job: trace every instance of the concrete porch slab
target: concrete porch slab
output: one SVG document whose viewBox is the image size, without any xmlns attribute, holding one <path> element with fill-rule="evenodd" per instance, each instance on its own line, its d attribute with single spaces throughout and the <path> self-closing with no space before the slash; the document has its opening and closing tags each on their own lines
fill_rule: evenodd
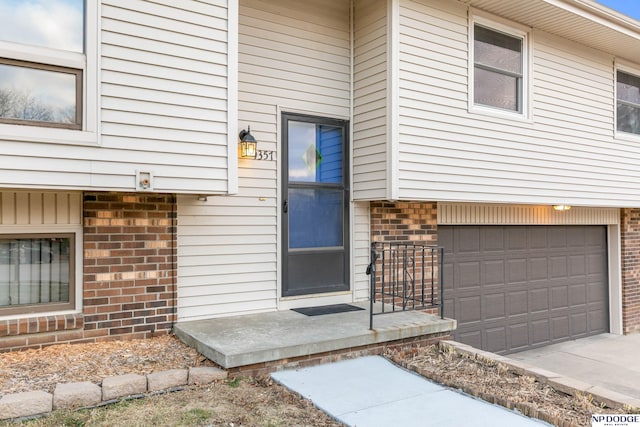
<svg viewBox="0 0 640 427">
<path fill-rule="evenodd" d="M 456 325 L 455 319 L 444 319 L 418 311 L 397 312 L 374 316 L 374 330 L 369 330 L 369 318 L 368 303 L 358 304 L 367 310 L 316 316 L 307 316 L 290 310 L 232 317 L 176 323 L 174 330 L 176 336 L 208 358 L 225 368 L 231 368 L 296 357 L 317 354 L 415 337 L 452 331 Z"/>
</svg>

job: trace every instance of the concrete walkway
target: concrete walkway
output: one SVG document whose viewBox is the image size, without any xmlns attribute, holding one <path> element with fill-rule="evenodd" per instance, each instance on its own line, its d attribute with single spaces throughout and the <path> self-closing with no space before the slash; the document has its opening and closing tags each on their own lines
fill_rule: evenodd
<svg viewBox="0 0 640 427">
<path fill-rule="evenodd" d="M 570 341 L 523 352 L 510 354 L 507 357 L 575 379 L 635 398 L 640 399 L 640 334 L 634 334 L 625 336 L 606 334 Z"/>
<path fill-rule="evenodd" d="M 346 425 L 362 427 L 389 426 L 401 426 L 466 427 L 470 426 L 487 427 L 538 427 L 550 425 L 540 421 L 528 418 L 499 406 L 490 404 L 439 385 L 400 368 L 379 355 L 360 358 L 307 368 L 273 373 L 272 378 L 292 390 L 313 401 L 315 405 Z"/>
</svg>

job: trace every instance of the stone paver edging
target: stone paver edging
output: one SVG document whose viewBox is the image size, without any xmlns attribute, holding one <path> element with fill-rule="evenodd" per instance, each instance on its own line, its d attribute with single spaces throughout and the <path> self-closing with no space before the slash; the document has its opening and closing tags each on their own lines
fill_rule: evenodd
<svg viewBox="0 0 640 427">
<path fill-rule="evenodd" d="M 585 395 L 591 395 L 594 401 L 598 403 L 603 403 L 610 407 L 636 411 L 640 408 L 640 400 L 570 378 L 531 365 L 489 352 L 483 351 L 467 345 L 453 341 L 443 340 L 438 343 L 441 347 L 450 349 L 471 359 L 492 361 L 502 364 L 519 375 L 534 377 L 537 381 L 544 383 L 561 392 L 574 396 L 578 393 Z M 491 403 L 497 404 L 510 409 L 517 409 L 525 415 L 534 418 L 562 427 L 574 427 L 573 424 L 556 418 L 538 409 L 533 405 L 522 402 L 514 402 L 506 398 L 482 392 L 472 387 L 463 387 L 462 391 Z M 434 377 L 434 373 L 404 362 L 403 367 L 433 380 L 450 386 L 438 376 Z"/>
<path fill-rule="evenodd" d="M 194 367 L 187 369 L 176 369 L 152 373 L 145 376 L 132 374 L 104 378 L 101 386 L 88 382 L 83 382 L 60 384 L 56 386 L 53 394 L 42 391 L 33 391 L 6 395 L 0 398 L 0 420 L 30 417 L 45 415 L 56 409 L 75 409 L 93 407 L 118 401 L 118 399 L 165 391 L 188 385 L 203 385 L 227 378 L 227 372 L 216 367 Z"/>
</svg>

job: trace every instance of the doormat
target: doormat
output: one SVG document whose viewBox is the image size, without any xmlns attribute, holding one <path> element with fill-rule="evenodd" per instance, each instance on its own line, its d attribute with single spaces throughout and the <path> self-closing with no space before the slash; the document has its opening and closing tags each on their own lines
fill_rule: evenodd
<svg viewBox="0 0 640 427">
<path fill-rule="evenodd" d="M 307 316 L 313 316 L 329 314 L 333 314 L 354 311 L 365 310 L 364 308 L 347 304 L 336 304 L 332 305 L 309 307 L 292 309 L 292 310 Z"/>
</svg>

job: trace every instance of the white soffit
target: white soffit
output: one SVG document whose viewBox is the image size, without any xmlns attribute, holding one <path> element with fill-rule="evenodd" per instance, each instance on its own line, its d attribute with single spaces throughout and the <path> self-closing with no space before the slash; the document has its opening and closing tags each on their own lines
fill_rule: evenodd
<svg viewBox="0 0 640 427">
<path fill-rule="evenodd" d="M 640 64 L 640 22 L 603 6 L 591 0 L 458 0 L 462 3 L 528 26 L 547 32 Z"/>
<path fill-rule="evenodd" d="M 491 204 L 456 203 L 438 202 L 438 225 L 615 225 L 620 223 L 620 212 L 618 208 L 607 208 L 573 207 L 568 211 L 556 211 L 549 205 L 513 205 Z"/>
</svg>

